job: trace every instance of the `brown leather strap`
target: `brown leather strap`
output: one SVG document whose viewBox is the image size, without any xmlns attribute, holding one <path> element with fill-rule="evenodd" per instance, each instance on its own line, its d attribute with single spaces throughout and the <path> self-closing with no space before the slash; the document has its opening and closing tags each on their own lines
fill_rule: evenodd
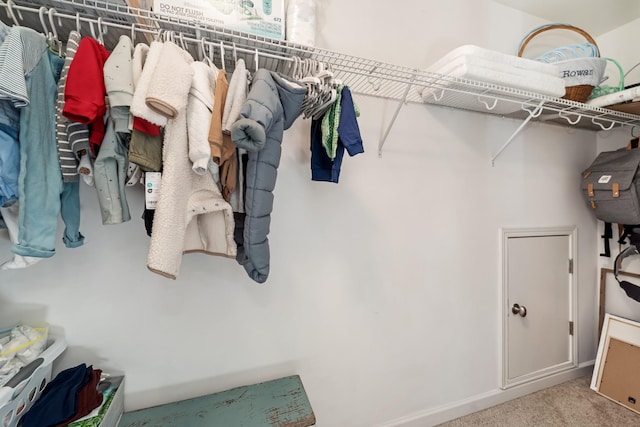
<svg viewBox="0 0 640 427">
<path fill-rule="evenodd" d="M 588 186 L 588 196 L 590 197 L 594 197 L 594 190 L 593 183 L 589 183 Z"/>
<path fill-rule="evenodd" d="M 617 183 L 613 183 L 612 186 L 612 195 L 614 198 L 618 198 L 619 196 L 619 184 Z"/>
</svg>

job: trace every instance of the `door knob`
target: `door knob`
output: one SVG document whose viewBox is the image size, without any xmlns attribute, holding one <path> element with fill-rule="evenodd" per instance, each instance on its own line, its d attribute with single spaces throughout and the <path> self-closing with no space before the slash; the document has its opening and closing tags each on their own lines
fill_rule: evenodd
<svg viewBox="0 0 640 427">
<path fill-rule="evenodd" d="M 525 306 L 522 306 L 516 303 L 512 306 L 511 310 L 514 315 L 519 315 L 522 317 L 526 317 L 527 313 L 527 310 Z"/>
</svg>

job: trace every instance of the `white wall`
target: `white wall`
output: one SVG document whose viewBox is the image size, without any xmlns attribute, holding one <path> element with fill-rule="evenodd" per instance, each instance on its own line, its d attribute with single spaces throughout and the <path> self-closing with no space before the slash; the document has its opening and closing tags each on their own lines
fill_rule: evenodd
<svg viewBox="0 0 640 427">
<path fill-rule="evenodd" d="M 102 226 L 93 189 L 82 187 L 82 228 L 87 244 L 71 251 L 60 244 L 56 256 L 24 271 L 0 271 L 0 310 L 23 311 L 25 318 L 42 319 L 64 332 L 69 346 L 60 368 L 83 362 L 127 373 L 126 408 L 132 410 L 292 374 L 300 374 L 321 427 L 401 425 L 402 420 L 417 419 L 428 426 L 430 410 L 500 392 L 501 330 L 499 236 L 500 227 L 577 225 L 578 233 L 579 363 L 593 361 L 597 345 L 596 262 L 597 243 L 596 224 L 579 193 L 580 174 L 596 154 L 596 133 L 535 123 L 525 129 L 491 167 L 490 158 L 519 125 L 518 121 L 432 106 L 409 104 L 402 109 L 385 145 L 382 158 L 377 157 L 377 144 L 395 108 L 396 102 L 355 95 L 362 112 L 359 122 L 367 153 L 344 160 L 340 185 L 310 182 L 309 123 L 299 119 L 285 137 L 271 226 L 271 274 L 266 284 L 256 285 L 233 260 L 194 255 L 185 256 L 178 279 L 172 282 L 145 269 L 148 241 L 140 215 L 143 208 L 140 190 L 128 192 L 133 221 L 119 226 Z M 425 67 L 452 48 L 469 42 L 512 54 L 526 31 L 540 23 L 534 18 L 488 1 L 398 1 L 393 11 L 371 6 L 368 0 L 321 2 L 319 46 L 388 62 Z M 0 254 L 8 259 L 10 246 L 5 234 L 0 234 Z"/>
<path fill-rule="evenodd" d="M 640 18 L 633 21 L 601 36 L 597 39 L 602 56 L 612 58 L 619 62 L 624 72 L 629 74 L 625 78 L 625 85 L 640 83 L 640 66 L 634 68 L 640 61 L 634 49 L 629 49 L 629 41 L 637 39 L 640 35 Z M 612 64 L 608 64 L 607 69 L 607 75 L 611 77 L 605 84 L 615 86 L 620 82 L 618 69 Z"/>
</svg>

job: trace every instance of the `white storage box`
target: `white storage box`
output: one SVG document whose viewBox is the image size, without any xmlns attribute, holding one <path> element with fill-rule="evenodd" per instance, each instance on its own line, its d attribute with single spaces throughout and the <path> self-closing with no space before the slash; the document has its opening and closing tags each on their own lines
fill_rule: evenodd
<svg viewBox="0 0 640 427">
<path fill-rule="evenodd" d="M 205 0 L 197 2 L 185 0 L 153 0 L 153 11 L 158 14 L 166 15 L 185 20 L 201 22 L 207 25 L 216 26 L 274 39 L 285 40 L 285 13 L 284 0 L 255 0 L 251 1 L 241 0 Z"/>
<path fill-rule="evenodd" d="M 66 341 L 61 337 L 50 333 L 47 342 L 47 347 L 36 360 L 42 359 L 42 361 L 29 376 L 13 387 L 8 386 L 0 387 L 0 426 L 5 427 L 16 427 L 20 419 L 31 407 L 40 396 L 45 387 L 51 379 L 53 362 L 66 348 Z M 24 369 L 30 368 L 28 364 Z M 21 374 L 19 372 L 16 377 Z"/>
</svg>

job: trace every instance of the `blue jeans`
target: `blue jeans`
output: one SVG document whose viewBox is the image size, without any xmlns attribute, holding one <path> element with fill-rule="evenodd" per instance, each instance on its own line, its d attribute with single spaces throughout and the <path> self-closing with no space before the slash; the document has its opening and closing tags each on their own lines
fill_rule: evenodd
<svg viewBox="0 0 640 427">
<path fill-rule="evenodd" d="M 58 159 L 55 135 L 55 122 L 54 107 L 57 94 L 57 83 L 64 60 L 45 49 L 42 57 L 35 68 L 25 78 L 31 103 L 22 109 L 20 121 L 19 229 L 18 242 L 12 249 L 14 253 L 25 256 L 46 258 L 54 255 L 58 221 L 58 217 L 61 213 L 66 226 L 64 241 L 69 248 L 83 245 L 83 236 L 79 233 L 80 213 L 78 189 L 80 183 L 70 183 L 63 185 L 62 176 Z"/>
</svg>

